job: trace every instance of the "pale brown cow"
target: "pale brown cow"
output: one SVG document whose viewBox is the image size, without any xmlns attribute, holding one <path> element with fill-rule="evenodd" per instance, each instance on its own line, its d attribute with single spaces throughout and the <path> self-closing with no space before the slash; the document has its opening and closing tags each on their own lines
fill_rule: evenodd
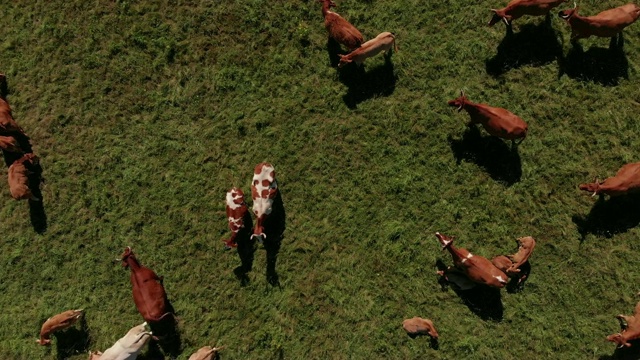
<svg viewBox="0 0 640 360">
<path fill-rule="evenodd" d="M 83 314 L 83 309 L 79 309 L 75 310 L 69 310 L 53 316 L 47 319 L 41 328 L 40 334 L 40 338 L 35 341 L 41 345 L 49 345 L 51 342 L 51 335 L 55 332 L 68 328 L 74 324 Z"/>
<path fill-rule="evenodd" d="M 29 186 L 29 179 L 31 175 L 40 176 L 38 163 L 39 163 L 38 157 L 32 153 L 28 153 L 12 163 L 8 171 L 8 181 L 11 194 L 13 198 L 17 200 L 30 199 L 36 201 L 40 201 L 32 192 Z"/>
<path fill-rule="evenodd" d="M 438 339 L 439 335 L 431 319 L 425 319 L 418 317 L 414 317 L 410 319 L 405 319 L 402 324 L 405 331 L 411 336 L 424 335 L 429 335 L 433 339 Z"/>
<path fill-rule="evenodd" d="M 487 259 L 481 256 L 472 254 L 467 250 L 463 248 L 458 249 L 453 246 L 453 242 L 454 238 L 436 232 L 435 235 L 442 246 L 442 250 L 447 249 L 451 255 L 455 266 L 463 272 L 471 280 L 477 283 L 496 288 L 503 288 L 507 283 L 507 275 L 493 264 Z"/>
<path fill-rule="evenodd" d="M 490 106 L 485 104 L 473 103 L 466 98 L 462 91 L 461 96 L 448 102 L 449 106 L 457 107 L 458 111 L 466 110 L 469 114 L 471 119 L 471 124 L 481 124 L 487 132 L 491 135 L 512 141 L 512 145 L 517 145 L 516 140 L 520 138 L 520 142 L 525 139 L 528 129 L 527 123 L 519 117 L 507 110 L 502 108 Z"/>
<path fill-rule="evenodd" d="M 518 278 L 518 284 L 522 283 L 529 276 L 521 271 L 521 267 L 527 262 L 535 247 L 536 243 L 534 238 L 530 236 L 526 237 L 519 238 L 515 241 L 518 243 L 518 251 L 514 254 L 506 256 L 502 255 L 494 257 L 491 261 L 495 266 L 511 278 Z"/>
<path fill-rule="evenodd" d="M 578 185 L 580 190 L 591 192 L 593 196 L 603 194 L 614 196 L 618 196 L 626 194 L 638 192 L 640 189 L 640 162 L 626 164 L 620 168 L 614 177 L 610 177 L 602 182 L 598 182 L 597 177 L 593 183 L 586 183 Z"/>
<path fill-rule="evenodd" d="M 490 9 L 494 14 L 487 25 L 492 26 L 501 20 L 509 27 L 511 27 L 512 21 L 526 15 L 533 16 L 541 16 L 548 15 L 552 9 L 567 1 L 568 0 L 512 0 L 507 5 L 507 6 L 501 9 Z"/>
<path fill-rule="evenodd" d="M 636 21 L 640 15 L 640 6 L 630 3 L 625 5 L 604 11 L 594 16 L 585 17 L 578 15 L 578 8 L 577 4 L 574 8 L 560 11 L 558 15 L 570 25 L 572 31 L 571 36 L 572 41 L 583 38 L 587 38 L 591 36 L 606 37 L 613 37 L 621 33 L 623 29 Z"/>
<path fill-rule="evenodd" d="M 372 57 L 383 51 L 389 55 L 392 48 L 397 52 L 397 47 L 395 41 L 395 35 L 390 32 L 383 32 L 374 38 L 364 43 L 357 49 L 346 55 L 340 55 L 340 60 L 338 66 L 340 68 L 354 61 L 359 66 L 368 58 Z"/>
<path fill-rule="evenodd" d="M 212 360 L 216 358 L 218 354 L 218 352 L 224 348 L 224 346 L 222 347 L 218 347 L 204 346 L 190 356 L 188 360 Z"/>
<path fill-rule="evenodd" d="M 630 341 L 640 338 L 640 301 L 635 307 L 633 316 L 626 316 L 621 314 L 616 316 L 620 323 L 621 332 L 607 336 L 607 340 L 613 342 L 617 344 L 619 348 L 624 347 L 629 347 L 632 345 Z"/>
<path fill-rule="evenodd" d="M 324 23 L 325 27 L 328 32 L 330 37 L 351 50 L 358 49 L 364 40 L 362 35 L 359 30 L 338 14 L 330 10 L 331 7 L 336 7 L 336 4 L 331 0 L 317 0 L 322 3 L 322 12 L 324 19 Z"/>
</svg>

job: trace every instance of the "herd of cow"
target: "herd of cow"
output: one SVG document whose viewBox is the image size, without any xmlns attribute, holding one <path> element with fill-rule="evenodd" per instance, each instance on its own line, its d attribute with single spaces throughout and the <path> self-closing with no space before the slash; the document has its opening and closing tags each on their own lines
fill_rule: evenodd
<svg viewBox="0 0 640 360">
<path fill-rule="evenodd" d="M 149 328 L 166 321 L 175 321 L 173 311 L 168 301 L 161 277 L 138 261 L 131 248 L 127 247 L 120 258 L 123 267 L 130 268 L 134 302 L 145 322 L 134 327 L 111 347 L 103 352 L 90 352 L 90 360 L 134 360 L 151 338 L 158 339 Z M 477 286 L 486 286 L 501 289 L 511 282 L 517 285 L 523 284 L 530 271 L 529 259 L 536 245 L 535 240 L 529 236 L 517 239 L 518 249 L 515 254 L 497 256 L 490 260 L 453 245 L 453 238 L 440 233 L 434 233 L 443 250 L 448 250 L 455 264 L 437 272 L 442 279 L 459 290 L 467 290 Z M 40 179 L 41 172 L 37 157 L 32 153 L 29 139 L 13 118 L 6 99 L 7 89 L 5 76 L 0 73 L 0 145 L 9 169 L 9 186 L 12 198 L 38 200 L 33 193 L 33 177 Z M 351 52 L 340 56 L 339 68 L 353 62 L 359 66 L 368 58 L 384 51 L 389 55 L 395 46 L 395 34 L 384 32 L 365 43 L 360 31 L 331 9 L 337 5 L 331 0 L 320 0 L 324 22 L 330 38 L 347 47 Z M 614 37 L 640 17 L 640 6 L 628 4 L 588 17 L 579 16 L 577 7 L 559 12 L 559 16 L 572 27 L 571 41 L 591 36 Z M 469 101 L 463 94 L 447 104 L 469 113 L 472 124 L 481 124 L 490 135 L 512 141 L 513 148 L 527 136 L 528 125 L 524 120 L 507 110 Z M 255 225 L 249 238 L 262 243 L 267 237 L 266 222 L 273 210 L 275 200 L 279 195 L 273 164 L 262 162 L 255 167 L 251 187 Z M 226 249 L 237 247 L 240 240 L 249 237 L 246 225 L 252 223 L 243 191 L 235 186 L 226 193 L 226 211 L 231 237 L 223 242 Z M 600 182 L 581 184 L 579 188 L 597 195 L 619 196 L 640 190 L 640 162 L 624 165 L 615 176 Z M 513 0 L 504 8 L 491 10 L 494 14 L 489 22 L 490 26 L 502 20 L 510 30 L 512 21 L 526 15 L 549 16 L 550 11 L 567 0 Z M 83 310 L 69 310 L 49 318 L 42 326 L 38 343 L 42 345 L 50 344 L 53 333 L 73 325 L 83 314 Z M 631 346 L 630 341 L 640 338 L 640 302 L 632 316 L 617 315 L 623 330 L 606 338 L 620 346 Z M 416 317 L 403 321 L 403 328 L 411 335 L 426 334 L 437 340 L 438 334 L 432 320 Z M 192 355 L 188 360 L 206 360 L 215 358 L 222 347 L 205 346 Z M 243 231 L 247 231 L 247 236 L 238 236 Z"/>
</svg>

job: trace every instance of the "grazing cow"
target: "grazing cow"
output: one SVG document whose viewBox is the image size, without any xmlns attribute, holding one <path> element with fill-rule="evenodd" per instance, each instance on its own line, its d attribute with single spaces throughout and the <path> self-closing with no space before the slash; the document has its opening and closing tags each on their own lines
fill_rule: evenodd
<svg viewBox="0 0 640 360">
<path fill-rule="evenodd" d="M 626 316 L 621 314 L 616 316 L 620 323 L 621 328 L 621 332 L 607 336 L 607 340 L 613 342 L 617 344 L 619 348 L 625 347 L 629 347 L 632 345 L 630 341 L 640 338 L 640 301 L 635 307 L 633 316 Z"/>
<path fill-rule="evenodd" d="M 245 224 L 244 220 L 248 213 L 248 207 L 244 199 L 244 194 L 241 189 L 234 187 L 227 192 L 226 197 L 226 211 L 229 227 L 232 232 L 231 236 L 228 240 L 223 240 L 225 244 L 225 249 L 229 249 L 237 247 L 236 239 L 239 231 L 244 228 Z"/>
<path fill-rule="evenodd" d="M 264 223 L 266 219 L 272 212 L 274 200 L 278 193 L 278 188 L 274 168 L 270 163 L 263 162 L 255 166 L 254 173 L 251 187 L 253 203 L 253 211 L 256 217 L 256 224 L 251 238 L 257 237 L 258 242 L 262 243 L 263 239 L 266 238 L 264 230 Z"/>
<path fill-rule="evenodd" d="M 471 119 L 471 124 L 475 124 L 480 123 L 490 135 L 513 141 L 511 142 L 516 145 L 515 140 L 520 139 L 520 143 L 526 137 L 528 129 L 527 123 L 519 117 L 507 110 L 502 108 L 494 107 L 485 104 L 473 103 L 466 98 L 462 91 L 461 96 L 448 102 L 448 105 L 457 107 L 458 111 L 466 110 L 469 114 Z"/>
<path fill-rule="evenodd" d="M 507 6 L 501 9 L 490 9 L 494 14 L 487 25 L 492 26 L 501 20 L 509 27 L 511 27 L 512 21 L 526 15 L 537 16 L 549 15 L 551 9 L 552 9 L 567 1 L 568 0 L 512 0 L 507 5 Z"/>
<path fill-rule="evenodd" d="M 116 341 L 114 345 L 103 352 L 91 352 L 89 360 L 135 360 L 144 347 L 152 337 L 152 332 L 146 330 L 146 322 L 130 329 L 125 336 Z"/>
<path fill-rule="evenodd" d="M 592 196 L 604 194 L 612 196 L 618 196 L 630 193 L 638 192 L 640 189 L 640 162 L 626 164 L 620 168 L 614 177 L 609 177 L 602 182 L 598 182 L 597 177 L 593 183 L 586 183 L 578 185 L 580 190 L 591 192 Z"/>
<path fill-rule="evenodd" d="M 38 157 L 32 153 L 28 153 L 12 163 L 8 171 L 8 181 L 11 194 L 13 198 L 17 200 L 30 199 L 36 201 L 40 201 L 32 192 L 29 186 L 29 177 L 34 174 L 40 177 L 39 162 Z"/>
<path fill-rule="evenodd" d="M 330 7 L 336 7 L 336 4 L 331 0 L 319 0 L 322 4 L 322 12 L 324 19 L 324 23 L 330 37 L 337 41 L 337 42 L 346 46 L 351 50 L 359 48 L 363 41 L 363 36 L 356 28 L 337 13 L 330 11 Z"/>
<path fill-rule="evenodd" d="M 122 266 L 126 268 L 129 267 L 131 271 L 130 281 L 132 285 L 134 301 L 138 310 L 146 322 L 153 323 L 159 322 L 167 316 L 172 314 L 168 309 L 168 303 L 166 293 L 162 283 L 163 279 L 150 269 L 140 264 L 132 251 L 131 247 L 127 247 L 121 257 Z"/>
<path fill-rule="evenodd" d="M 51 341 L 51 335 L 55 332 L 65 329 L 73 325 L 83 314 L 83 309 L 78 309 L 76 310 L 69 310 L 53 316 L 47 319 L 41 328 L 40 335 L 40 339 L 37 339 L 36 342 L 41 345 L 50 345 Z"/>
<path fill-rule="evenodd" d="M 471 280 L 477 283 L 487 285 L 496 288 L 503 288 L 507 283 L 507 278 L 506 274 L 495 266 L 487 259 L 481 256 L 471 254 L 468 250 L 462 248 L 458 249 L 453 246 L 453 237 L 449 237 L 436 231 L 435 235 L 442 246 L 442 250 L 447 249 L 450 253 L 456 267 L 461 270 Z"/>
<path fill-rule="evenodd" d="M 191 355 L 188 360 L 212 360 L 216 358 L 218 354 L 219 351 L 225 347 L 216 347 L 206 346 L 201 348 L 196 352 Z"/>
<path fill-rule="evenodd" d="M 565 20 L 571 26 L 571 40 L 574 41 L 583 38 L 587 38 L 591 36 L 606 37 L 614 37 L 623 31 L 623 29 L 636 21 L 640 15 L 640 6 L 632 3 L 628 4 L 601 12 L 595 16 L 583 17 L 578 14 L 578 8 L 577 4 L 573 9 L 564 10 L 559 12 L 559 17 Z"/>
<path fill-rule="evenodd" d="M 4 151 L 22 154 L 24 152 L 20 147 L 19 143 L 18 142 L 14 137 L 10 136 L 0 136 L 0 148 Z"/>
<path fill-rule="evenodd" d="M 397 47 L 395 41 L 395 35 L 390 32 L 383 32 L 374 38 L 364 43 L 357 49 L 346 55 L 340 55 L 340 60 L 338 66 L 340 68 L 354 61 L 359 66 L 368 58 L 372 57 L 383 51 L 390 55 L 390 51 L 393 47 L 397 53 Z"/>
<path fill-rule="evenodd" d="M 438 339 L 439 336 L 435 327 L 433 323 L 430 319 L 425 319 L 418 317 L 412 317 L 414 318 L 403 320 L 403 326 L 404 330 L 411 336 L 423 335 L 425 334 L 429 336 L 434 339 Z"/>
</svg>

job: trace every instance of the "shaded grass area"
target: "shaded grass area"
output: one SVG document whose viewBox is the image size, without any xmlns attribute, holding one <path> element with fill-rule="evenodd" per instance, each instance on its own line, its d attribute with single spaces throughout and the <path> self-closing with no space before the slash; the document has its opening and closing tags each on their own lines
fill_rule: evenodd
<svg viewBox="0 0 640 360">
<path fill-rule="evenodd" d="M 140 358 L 185 358 L 204 345 L 224 345 L 222 359 L 416 358 L 459 359 L 603 359 L 627 356 L 604 338 L 619 329 L 614 315 L 631 311 L 636 302 L 638 230 L 633 199 L 608 201 L 603 211 L 576 188 L 579 183 L 614 173 L 622 164 L 638 160 L 640 126 L 636 120 L 640 94 L 637 87 L 638 27 L 625 28 L 624 70 L 599 81 L 602 70 L 587 55 L 573 56 L 567 28 L 555 16 L 543 30 L 543 18 L 522 18 L 514 24 L 515 43 L 505 43 L 504 28 L 485 26 L 496 3 L 341 1 L 337 11 L 357 26 L 368 40 L 383 31 L 396 32 L 399 50 L 386 60 L 382 55 L 366 60 L 364 70 L 336 69 L 329 49 L 318 3 L 297 1 L 274 3 L 251 0 L 209 4 L 188 1 L 147 3 L 118 1 L 12 2 L 2 8 L 7 24 L 0 28 L 0 71 L 7 74 L 13 116 L 28 134 L 43 169 L 41 209 L 11 199 L 6 185 L 0 209 L 0 278 L 0 323 L 13 325 L 0 327 L 0 358 L 85 359 L 87 350 L 104 350 L 142 320 L 133 303 L 127 271 L 110 261 L 131 245 L 142 263 L 164 277 L 165 288 L 178 317 L 179 342 L 172 349 L 153 344 Z M 530 235 L 538 240 L 525 290 L 477 297 L 440 291 L 434 264 L 442 255 L 433 234 L 436 230 L 457 236 L 468 250 L 487 257 L 510 252 L 515 238 Z M 221 240 L 229 236 L 223 200 L 227 190 L 236 185 L 248 193 L 253 167 L 262 160 L 274 163 L 282 196 L 282 237 L 267 245 L 248 243 L 238 253 L 224 250 Z M 513 154 L 508 143 L 466 126 L 467 119 L 445 105 L 462 90 L 473 100 L 507 108 L 529 123 L 528 137 Z M 34 345 L 41 324 L 52 315 L 71 308 L 86 308 L 86 321 L 57 336 L 49 349 Z M 437 347 L 429 346 L 426 337 L 410 339 L 401 328 L 402 319 L 417 316 L 432 318 L 441 336 Z M 607 38 L 580 40 L 585 54 L 608 45 Z M 596 13 L 615 3 L 585 1 L 581 11 Z M 488 298 L 499 304 L 500 314 L 477 312 Z M 542 31 L 541 44 L 526 45 Z"/>
</svg>

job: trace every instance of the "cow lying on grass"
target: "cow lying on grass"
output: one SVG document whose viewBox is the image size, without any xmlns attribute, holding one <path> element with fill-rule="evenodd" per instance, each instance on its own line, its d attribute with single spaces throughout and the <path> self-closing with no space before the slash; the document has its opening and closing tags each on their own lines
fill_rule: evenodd
<svg viewBox="0 0 640 360">
<path fill-rule="evenodd" d="M 69 310 L 53 316 L 47 319 L 41 328 L 40 334 L 40 338 L 36 342 L 41 345 L 49 345 L 51 342 L 51 335 L 55 332 L 68 328 L 74 324 L 83 314 L 82 308 L 77 310 Z"/>
</svg>

